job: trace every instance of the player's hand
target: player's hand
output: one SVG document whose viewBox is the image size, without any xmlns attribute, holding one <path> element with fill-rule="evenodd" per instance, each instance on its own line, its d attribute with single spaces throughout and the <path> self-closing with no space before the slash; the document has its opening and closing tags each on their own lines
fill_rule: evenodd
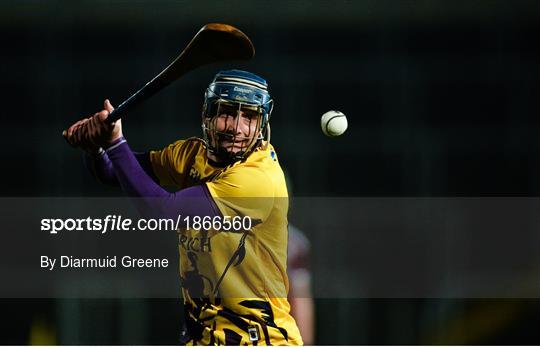
<svg viewBox="0 0 540 347">
<path fill-rule="evenodd" d="M 65 138 L 70 145 L 74 147 L 78 147 L 90 154 L 94 154 L 99 152 L 99 146 L 95 145 L 89 141 L 87 134 L 88 130 L 88 123 L 91 119 L 91 117 L 80 120 L 76 122 L 67 129 L 63 134 Z"/>
<path fill-rule="evenodd" d="M 107 98 L 104 102 L 104 109 L 91 117 L 87 124 L 83 125 L 87 127 L 87 137 L 91 144 L 100 147 L 107 147 L 123 136 L 121 120 L 118 120 L 112 123 L 107 122 L 108 115 L 115 109 Z"/>
<path fill-rule="evenodd" d="M 69 127 L 65 133 L 66 140 L 74 147 L 79 147 L 89 153 L 97 153 L 101 147 L 107 147 L 122 136 L 122 132 L 121 119 L 111 124 L 106 120 L 114 108 L 107 98 L 104 103 L 104 109 L 91 117 L 80 120 Z"/>
</svg>

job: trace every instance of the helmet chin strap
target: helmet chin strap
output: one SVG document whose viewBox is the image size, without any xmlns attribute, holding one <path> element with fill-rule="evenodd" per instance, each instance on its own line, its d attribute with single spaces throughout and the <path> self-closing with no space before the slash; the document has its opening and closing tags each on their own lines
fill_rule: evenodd
<svg viewBox="0 0 540 347">
<path fill-rule="evenodd" d="M 241 136 L 233 134 L 227 132 L 223 132 L 215 131 L 214 134 L 216 145 L 211 149 L 214 154 L 225 161 L 235 161 L 245 159 L 258 145 L 263 138 L 262 134 L 260 131 L 257 137 L 251 137 Z M 228 139 L 232 141 L 241 140 L 239 141 L 252 140 L 249 144 L 244 147 L 244 145 L 238 152 L 233 152 L 222 147 L 217 144 L 217 137 L 220 137 Z"/>
</svg>

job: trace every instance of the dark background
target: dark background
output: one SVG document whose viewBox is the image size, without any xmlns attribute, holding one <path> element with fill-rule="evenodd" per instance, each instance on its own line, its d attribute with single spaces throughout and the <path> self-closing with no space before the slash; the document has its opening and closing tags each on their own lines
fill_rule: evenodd
<svg viewBox="0 0 540 347">
<path fill-rule="evenodd" d="M 224 22 L 237 26 L 252 38 L 258 53 L 252 62 L 207 67 L 194 71 L 138 108 L 124 122 L 124 132 L 134 150 L 158 149 L 178 139 L 200 134 L 200 113 L 205 88 L 217 70 L 230 67 L 246 68 L 267 78 L 276 104 L 272 119 L 272 142 L 292 180 L 295 196 L 538 196 L 540 191 L 540 141 L 538 137 L 540 4 L 536 1 L 371 1 L 303 1 L 281 2 L 251 1 L 114 1 L 25 1 L 0 3 L 2 124 L 0 140 L 2 160 L 2 196 L 88 196 L 121 195 L 120 191 L 98 185 L 83 168 L 79 152 L 68 147 L 60 135 L 71 122 L 100 110 L 104 97 L 116 105 L 165 67 L 205 22 Z M 342 300 L 317 299 L 317 344 L 415 344 L 540 343 L 540 309 L 536 300 L 383 300 Z M 4 332 L 0 342 L 26 344 L 37 327 L 54 335 L 57 344 L 175 344 L 181 317 L 180 300 L 2 300 Z M 343 136 L 331 139 L 322 136 L 319 117 L 332 108 L 347 114 L 350 128 Z"/>
</svg>

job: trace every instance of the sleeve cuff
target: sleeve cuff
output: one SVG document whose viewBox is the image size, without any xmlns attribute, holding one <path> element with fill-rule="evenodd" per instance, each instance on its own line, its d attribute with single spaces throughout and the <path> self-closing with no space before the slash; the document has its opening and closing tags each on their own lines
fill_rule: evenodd
<svg viewBox="0 0 540 347">
<path fill-rule="evenodd" d="M 116 140 L 107 147 L 105 148 L 105 152 L 108 153 L 121 145 L 127 142 L 127 141 L 123 136 Z"/>
</svg>

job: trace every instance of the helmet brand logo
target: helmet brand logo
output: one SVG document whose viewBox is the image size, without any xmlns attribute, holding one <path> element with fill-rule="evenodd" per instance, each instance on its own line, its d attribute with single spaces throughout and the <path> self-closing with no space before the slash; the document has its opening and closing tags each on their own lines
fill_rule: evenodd
<svg viewBox="0 0 540 347">
<path fill-rule="evenodd" d="M 252 93 L 252 90 L 245 88 L 243 88 L 235 86 L 234 89 L 234 91 L 236 91 L 244 93 Z"/>
</svg>

